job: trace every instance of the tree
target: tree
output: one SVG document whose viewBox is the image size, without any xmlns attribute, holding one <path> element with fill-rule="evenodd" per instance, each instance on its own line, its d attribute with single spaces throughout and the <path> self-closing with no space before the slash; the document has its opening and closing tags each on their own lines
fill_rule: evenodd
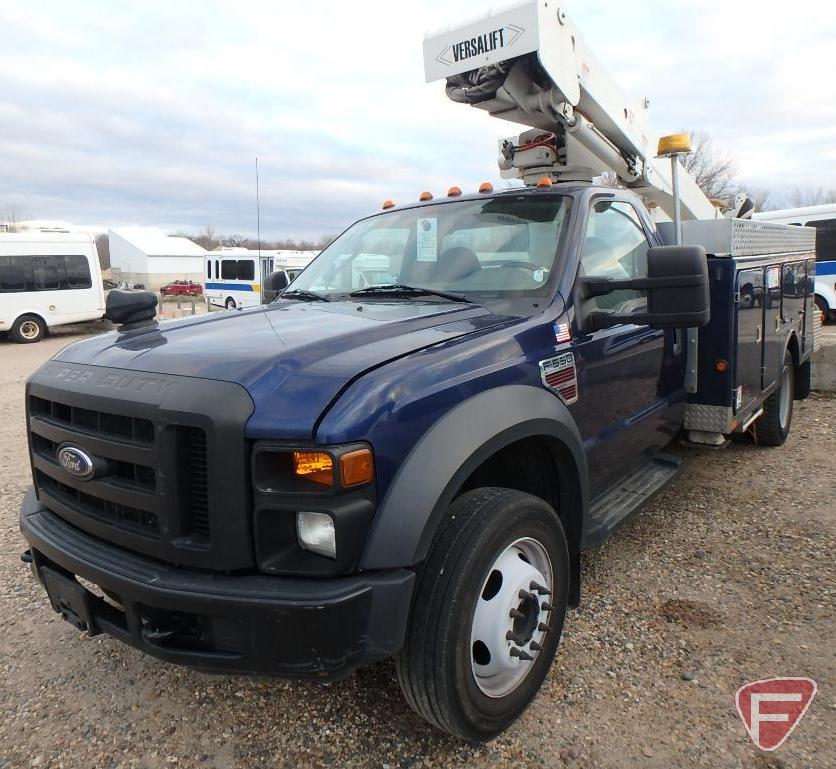
<svg viewBox="0 0 836 769">
<path fill-rule="evenodd" d="M 19 232 L 25 228 L 22 224 L 20 215 L 16 208 L 10 205 L 0 216 L 0 224 L 5 231 L 12 233 Z"/>
<path fill-rule="evenodd" d="M 193 236 L 185 235 L 202 247 L 207 250 L 213 250 L 221 244 L 221 240 L 215 237 L 215 231 L 213 227 L 206 225 L 201 233 Z"/>
<path fill-rule="evenodd" d="M 711 199 L 731 200 L 740 189 L 737 182 L 738 170 L 736 165 L 732 158 L 727 155 L 716 150 L 712 138 L 706 131 L 700 130 L 688 131 L 691 138 L 692 152 L 684 157 L 682 161 L 685 168 L 694 178 L 703 192 Z"/>
<path fill-rule="evenodd" d="M 220 237 L 220 241 L 224 247 L 246 247 L 249 242 L 249 239 L 242 235 L 234 233 L 232 234 Z"/>
<path fill-rule="evenodd" d="M 832 203 L 836 203 L 836 188 L 831 188 L 827 189 L 820 187 L 817 189 L 807 189 L 797 188 L 793 190 L 788 194 L 787 199 L 788 207 L 805 207 Z"/>
</svg>

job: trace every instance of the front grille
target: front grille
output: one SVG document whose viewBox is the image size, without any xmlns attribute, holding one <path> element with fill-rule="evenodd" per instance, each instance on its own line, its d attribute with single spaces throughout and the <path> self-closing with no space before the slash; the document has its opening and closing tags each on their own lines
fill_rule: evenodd
<svg viewBox="0 0 836 769">
<path fill-rule="evenodd" d="M 193 534 L 208 539 L 210 535 L 208 488 L 207 441 L 205 432 L 199 428 L 189 427 L 178 427 L 180 442 L 178 454 L 181 468 L 180 476 L 182 485 L 181 494 L 185 502 L 187 514 Z"/>
<path fill-rule="evenodd" d="M 159 517 L 154 513 L 114 503 L 108 500 L 101 499 L 60 482 L 36 469 L 35 476 L 39 489 L 45 490 L 59 502 L 75 510 L 119 528 L 138 532 L 145 536 L 159 537 Z"/>
<path fill-rule="evenodd" d="M 207 453 L 207 436 L 203 429 L 184 425 L 157 426 L 150 419 L 84 408 L 32 395 L 29 400 L 31 444 L 37 487 L 54 500 L 59 511 L 76 522 L 87 520 L 148 538 L 159 538 L 162 532 L 161 515 L 166 522 L 165 531 L 171 539 L 187 540 L 197 546 L 209 544 L 210 534 Z M 78 446 L 100 463 L 100 469 L 92 480 L 79 479 L 65 472 L 56 458 L 63 444 Z M 168 491 L 160 486 L 162 466 L 174 466 Z"/>
<path fill-rule="evenodd" d="M 134 487 L 141 490 L 152 491 L 156 490 L 156 474 L 154 468 L 146 465 L 116 460 L 110 460 L 109 465 L 109 472 L 107 477 L 128 487 Z M 32 439 L 33 452 L 47 461 L 53 461 L 57 454 L 60 444 L 34 433 Z"/>
<path fill-rule="evenodd" d="M 150 420 L 88 409 L 31 396 L 30 401 L 30 414 L 82 432 L 148 445 L 152 445 L 154 441 L 154 425 Z"/>
<path fill-rule="evenodd" d="M 27 383 L 27 412 L 31 462 L 38 497 L 43 505 L 74 527 L 112 545 L 177 566 L 222 571 L 253 568 L 252 503 L 245 425 L 253 412 L 253 401 L 242 386 L 227 382 L 57 361 L 51 361 L 38 370 Z M 93 471 L 83 478 L 70 470 L 84 471 L 84 455 L 78 468 L 64 469 L 57 457 L 65 445 L 89 456 Z M 150 343 L 145 335 L 124 343 Z"/>
</svg>

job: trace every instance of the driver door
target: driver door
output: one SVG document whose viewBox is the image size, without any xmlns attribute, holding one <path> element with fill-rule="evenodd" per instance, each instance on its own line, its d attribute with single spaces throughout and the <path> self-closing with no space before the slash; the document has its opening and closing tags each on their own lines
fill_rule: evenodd
<svg viewBox="0 0 836 769">
<path fill-rule="evenodd" d="M 580 397 L 574 413 L 585 444 L 590 473 L 590 489 L 593 499 L 611 487 L 643 461 L 669 442 L 678 429 L 684 405 L 682 353 L 674 343 L 674 333 L 627 323 L 592 332 L 581 328 L 574 328 L 580 385 Z M 647 250 L 651 247 L 650 228 L 630 201 L 607 198 L 593 199 L 586 224 L 578 276 L 603 276 L 619 280 L 647 276 Z M 646 311 L 647 298 L 645 291 L 619 290 L 609 294 L 584 300 L 582 316 L 591 311 L 607 311 L 620 315 Z"/>
</svg>

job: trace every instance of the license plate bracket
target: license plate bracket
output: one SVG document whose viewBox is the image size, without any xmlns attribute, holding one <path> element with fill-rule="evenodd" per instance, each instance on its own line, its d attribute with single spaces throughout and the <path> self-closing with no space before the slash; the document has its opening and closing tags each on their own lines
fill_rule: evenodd
<svg viewBox="0 0 836 769">
<path fill-rule="evenodd" d="M 46 566 L 41 566 L 39 572 L 53 609 L 78 630 L 86 631 L 92 636 L 100 632 L 95 623 L 91 609 L 91 600 L 94 596 L 83 586 L 76 581 Z"/>
</svg>

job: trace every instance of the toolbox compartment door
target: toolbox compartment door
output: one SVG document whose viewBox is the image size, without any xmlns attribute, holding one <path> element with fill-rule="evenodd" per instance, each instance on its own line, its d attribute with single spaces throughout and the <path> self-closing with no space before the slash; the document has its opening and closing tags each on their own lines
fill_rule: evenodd
<svg viewBox="0 0 836 769">
<path fill-rule="evenodd" d="M 765 301 L 764 268 L 743 269 L 738 273 L 736 290 L 738 298 L 737 307 L 737 349 L 735 382 L 737 387 L 742 387 L 742 398 L 735 412 L 739 414 L 760 397 L 762 388 L 763 344 L 764 340 L 763 318 Z"/>
</svg>

